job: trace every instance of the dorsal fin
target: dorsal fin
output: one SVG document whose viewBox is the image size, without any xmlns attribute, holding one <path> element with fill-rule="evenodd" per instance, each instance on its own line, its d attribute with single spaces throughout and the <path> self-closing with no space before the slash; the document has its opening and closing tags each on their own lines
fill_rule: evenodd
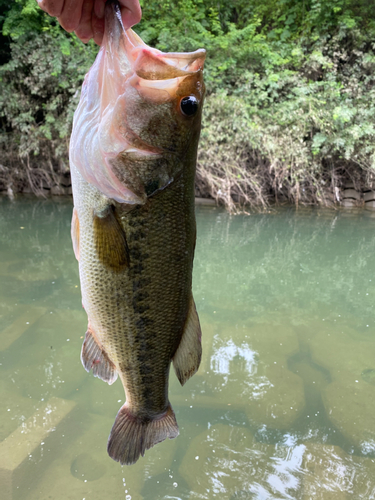
<svg viewBox="0 0 375 500">
<path fill-rule="evenodd" d="M 190 306 L 183 333 L 180 343 L 173 358 L 173 363 L 176 374 L 182 386 L 193 375 L 195 374 L 199 367 L 202 353 L 201 340 L 201 329 L 193 297 L 191 295 L 190 302 Z"/>
</svg>

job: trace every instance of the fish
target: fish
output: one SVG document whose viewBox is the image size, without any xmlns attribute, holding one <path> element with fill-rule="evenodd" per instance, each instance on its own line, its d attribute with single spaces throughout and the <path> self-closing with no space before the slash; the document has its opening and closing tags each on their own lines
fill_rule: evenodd
<svg viewBox="0 0 375 500">
<path fill-rule="evenodd" d="M 194 186 L 197 152 L 205 90 L 203 71 L 206 52 L 202 49 L 187 53 L 165 53 L 150 47 L 132 30 L 123 28 L 118 2 L 108 1 L 105 10 L 105 29 L 102 46 L 93 65 L 84 80 L 79 103 L 74 115 L 70 146 L 70 165 L 74 204 L 71 228 L 73 248 L 78 262 L 83 306 L 88 318 L 88 325 L 81 352 L 81 360 L 85 369 L 109 384 L 120 378 L 125 390 L 125 403 L 119 410 L 109 436 L 107 450 L 112 459 L 126 465 L 134 464 L 149 448 L 168 438 L 175 438 L 180 432 L 168 395 L 169 372 L 171 363 L 182 386 L 198 370 L 202 354 L 200 325 L 192 292 L 192 274 L 196 237 Z"/>
</svg>

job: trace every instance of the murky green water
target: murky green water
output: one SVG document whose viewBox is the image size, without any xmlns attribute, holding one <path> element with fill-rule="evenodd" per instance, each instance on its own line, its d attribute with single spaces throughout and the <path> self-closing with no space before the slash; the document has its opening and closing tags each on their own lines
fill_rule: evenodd
<svg viewBox="0 0 375 500">
<path fill-rule="evenodd" d="M 70 244 L 71 201 L 19 200 L 13 203 L 0 197 L 0 496 L 2 500 L 99 500 L 218 499 L 222 500 L 315 499 L 375 499 L 375 220 L 370 212 L 349 213 L 332 211 L 282 209 L 265 214 L 231 217 L 219 209 L 197 208 L 198 238 L 194 274 L 194 294 L 202 325 L 204 354 L 200 371 L 182 388 L 171 373 L 170 396 L 180 427 L 180 437 L 155 446 L 133 467 L 122 467 L 107 456 L 105 444 L 115 416 L 125 397 L 120 381 L 110 386 L 86 373 L 79 358 L 87 318 L 81 306 L 77 267 Z"/>
</svg>

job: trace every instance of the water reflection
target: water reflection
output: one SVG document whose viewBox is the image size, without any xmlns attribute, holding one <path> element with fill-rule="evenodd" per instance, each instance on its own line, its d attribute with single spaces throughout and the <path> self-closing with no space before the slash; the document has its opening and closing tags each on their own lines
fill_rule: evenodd
<svg viewBox="0 0 375 500">
<path fill-rule="evenodd" d="M 300 490 L 301 480 L 299 473 L 302 460 L 304 447 L 301 445 L 294 448 L 275 447 L 257 442 L 247 429 L 220 424 L 204 432 L 194 440 L 181 465 L 181 475 L 185 476 L 190 485 L 194 485 L 190 498 L 202 498 L 206 499 L 219 498 L 230 500 L 234 498 L 295 498 L 295 493 Z"/>
<path fill-rule="evenodd" d="M 340 314 L 354 313 L 359 324 L 366 325 L 373 323 L 373 303 L 375 279 L 369 270 L 374 269 L 375 234 L 374 230 L 375 220 L 364 212 L 352 220 L 334 211 L 323 214 L 317 210 L 304 209 L 296 213 L 290 210 L 268 214 L 257 214 L 247 217 L 231 217 L 223 215 L 210 217 L 203 217 L 211 210 L 200 208 L 201 217 L 198 227 L 197 258 L 195 264 L 195 278 L 196 294 L 202 302 L 200 309 L 227 313 L 234 321 L 277 311 L 287 311 L 296 323 L 309 324 L 312 313 L 321 320 L 325 315 L 338 318 Z"/>
<path fill-rule="evenodd" d="M 37 500 L 79 498 L 94 500 L 109 497 L 131 500 L 180 499 L 226 499 L 230 500 L 261 499 L 375 499 L 375 357 L 374 319 L 375 279 L 375 219 L 363 211 L 349 218 L 342 212 L 310 210 L 285 210 L 234 218 L 217 209 L 198 208 L 198 239 L 194 275 L 194 295 L 201 318 L 203 335 L 203 358 L 200 370 L 182 389 L 172 373 L 170 396 L 180 427 L 180 437 L 156 445 L 133 467 L 121 467 L 106 456 L 106 441 L 118 408 L 125 398 L 120 384 L 109 386 L 87 374 L 78 360 L 87 320 L 81 306 L 77 268 L 70 244 L 71 202 L 22 200 L 12 203 L 0 197 L 0 393 L 5 404 L 0 406 L 0 482 L 7 485 L 5 500 Z M 54 424 L 43 436 L 30 423 L 39 421 L 42 408 L 49 408 Z M 27 458 L 19 461 L 16 449 L 27 449 Z M 17 446 L 8 446 L 11 435 Z M 61 407 L 70 408 L 62 418 Z"/>
<path fill-rule="evenodd" d="M 240 363 L 244 361 L 241 372 L 242 371 L 246 370 L 250 376 L 256 372 L 257 360 L 258 356 L 256 352 L 250 349 L 248 345 L 244 343 L 240 346 L 236 346 L 232 340 L 229 340 L 226 345 L 216 348 L 215 353 L 211 358 L 210 366 L 212 371 L 217 374 L 229 375 L 232 370 L 230 371 L 231 361 L 236 361 Z"/>
</svg>

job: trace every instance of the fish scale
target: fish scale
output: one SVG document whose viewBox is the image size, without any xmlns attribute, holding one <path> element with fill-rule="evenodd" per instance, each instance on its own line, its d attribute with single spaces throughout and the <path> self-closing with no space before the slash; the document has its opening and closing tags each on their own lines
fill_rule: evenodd
<svg viewBox="0 0 375 500">
<path fill-rule="evenodd" d="M 165 439 L 177 437 L 179 430 L 168 396 L 169 369 L 172 362 L 182 385 L 198 370 L 201 357 L 201 333 L 192 293 L 192 271 L 196 234 L 194 207 L 194 178 L 204 92 L 202 73 L 205 54 L 203 50 L 185 54 L 166 54 L 146 46 L 131 30 L 124 30 L 117 14 L 117 2 L 107 2 L 103 46 L 93 67 L 86 77 L 79 106 L 75 114 L 70 149 L 70 158 L 74 204 L 72 224 L 72 240 L 79 267 L 83 305 L 88 317 L 88 326 L 80 357 L 86 370 L 110 384 L 119 377 L 124 387 L 126 400 L 117 416 L 108 441 L 109 456 L 123 464 L 133 464 L 148 448 Z"/>
</svg>

